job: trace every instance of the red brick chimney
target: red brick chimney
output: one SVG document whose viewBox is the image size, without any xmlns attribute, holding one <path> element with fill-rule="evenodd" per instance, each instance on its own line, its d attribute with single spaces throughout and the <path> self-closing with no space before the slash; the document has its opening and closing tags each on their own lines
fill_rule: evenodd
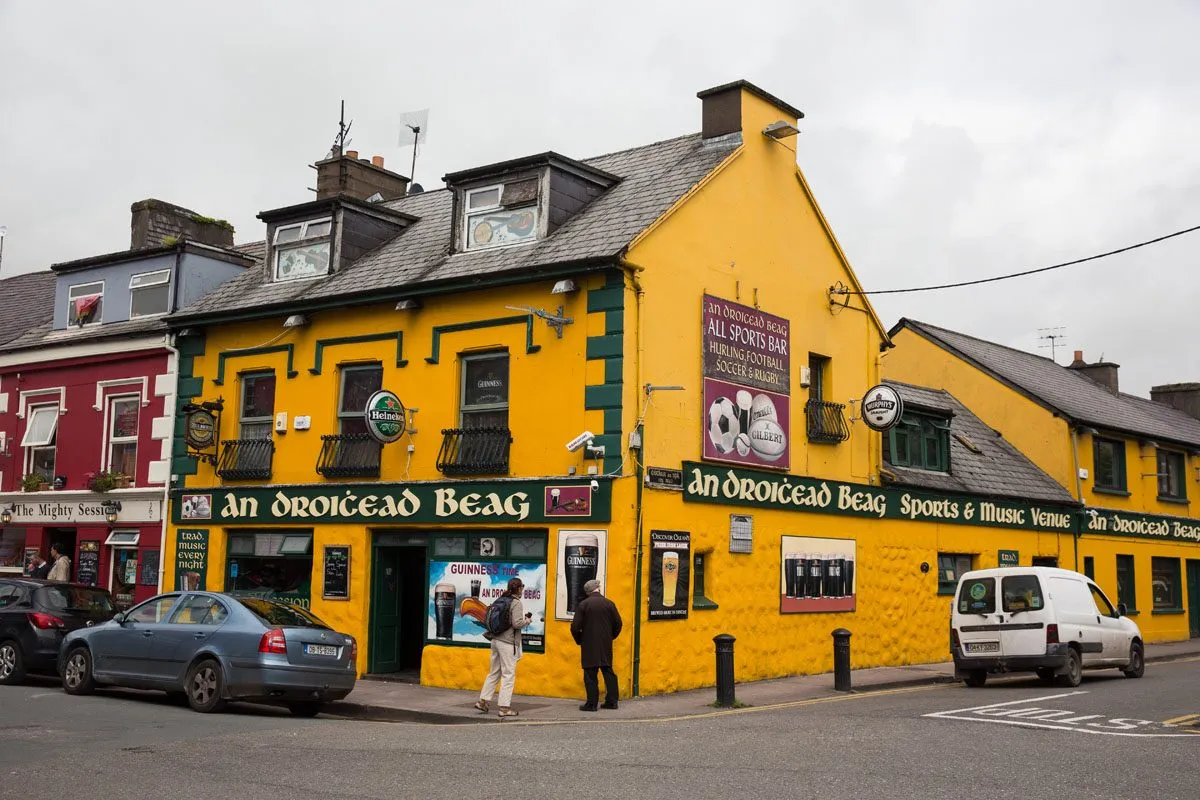
<svg viewBox="0 0 1200 800">
<path fill-rule="evenodd" d="M 1083 350 L 1075 350 L 1074 355 L 1074 360 L 1067 368 L 1077 371 L 1094 382 L 1100 385 L 1116 396 L 1119 392 L 1118 376 L 1119 364 L 1101 361 L 1089 365 L 1083 360 Z"/>
</svg>

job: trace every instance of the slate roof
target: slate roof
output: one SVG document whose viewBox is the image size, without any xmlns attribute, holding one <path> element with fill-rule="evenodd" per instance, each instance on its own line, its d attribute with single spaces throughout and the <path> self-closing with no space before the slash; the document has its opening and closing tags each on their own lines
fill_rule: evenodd
<svg viewBox="0 0 1200 800">
<path fill-rule="evenodd" d="M 203 317 L 216 317 L 263 308 L 293 308 L 343 298 L 393 296 L 412 288 L 501 274 L 530 273 L 553 266 L 613 259 L 621 255 L 628 244 L 726 158 L 741 143 L 737 136 L 703 141 L 698 133 L 585 160 L 586 165 L 616 175 L 622 180 L 550 235 L 534 244 L 450 254 L 452 238 L 452 192 L 446 188 L 409 196 L 382 204 L 420 219 L 397 237 L 339 271 L 322 279 L 271 283 L 267 269 L 251 269 L 171 317 L 172 321 Z M 263 243 L 242 246 L 242 253 L 261 253 Z"/>
<path fill-rule="evenodd" d="M 950 471 L 946 473 L 884 464 L 884 468 L 896 477 L 888 483 L 917 488 L 1072 505 L 1079 505 L 1064 488 L 948 392 L 887 380 L 887 384 L 895 388 L 907 407 L 915 406 L 951 414 L 949 445 L 950 453 Z M 980 451 L 975 452 L 957 437 L 962 436 Z"/>
<path fill-rule="evenodd" d="M 0 346 L 1 352 L 11 352 L 35 348 L 78 343 L 86 341 L 148 335 L 157 332 L 162 334 L 164 345 L 167 328 L 165 317 L 160 316 L 148 318 L 55 330 L 52 327 L 52 321 L 48 321 L 30 330 L 25 334 L 14 340 Z"/>
<path fill-rule="evenodd" d="M 17 275 L 0 280 L 0 345 L 20 337 L 30 330 L 49 323 L 53 315 L 56 277 L 50 270 Z"/>
<path fill-rule="evenodd" d="M 1114 394 L 1082 374 L 1058 364 L 1051 359 L 903 317 L 891 331 L 891 335 L 906 327 L 972 364 L 1025 395 L 1073 422 L 1143 438 L 1200 448 L 1200 421 L 1168 405 L 1125 393 Z"/>
</svg>

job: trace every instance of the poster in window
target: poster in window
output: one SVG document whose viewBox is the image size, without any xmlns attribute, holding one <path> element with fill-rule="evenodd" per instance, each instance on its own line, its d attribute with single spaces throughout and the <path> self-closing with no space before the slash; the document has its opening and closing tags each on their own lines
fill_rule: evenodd
<svg viewBox="0 0 1200 800">
<path fill-rule="evenodd" d="M 650 533 L 650 565 L 648 616 L 650 620 L 687 619 L 690 593 L 690 533 L 677 531 L 656 531 Z"/>
<path fill-rule="evenodd" d="M 598 579 L 604 592 L 606 585 L 607 530 L 576 530 L 560 529 L 558 533 L 558 550 L 555 601 L 555 619 L 573 620 L 575 609 L 585 595 L 583 587 L 588 580 Z"/>
<path fill-rule="evenodd" d="M 340 600 L 349 599 L 350 559 L 350 546 L 339 546 L 324 546 L 323 589 L 322 598 Z"/>
<path fill-rule="evenodd" d="M 780 613 L 801 613 L 854 611 L 856 607 L 856 541 L 852 539 L 838 539 L 789 536 L 781 536 Z"/>
<path fill-rule="evenodd" d="M 208 541 L 209 531 L 205 529 L 189 529 L 179 528 L 176 535 L 175 589 L 183 591 L 206 589 L 206 578 L 208 562 Z"/>
<path fill-rule="evenodd" d="M 524 585 L 522 601 L 525 612 L 533 613 L 532 624 L 522 630 L 523 647 L 537 650 L 544 648 L 546 609 L 546 563 L 519 563 L 452 561 L 432 561 L 430 565 L 426 639 L 431 643 L 457 643 L 490 646 L 489 640 L 484 637 L 486 609 L 495 599 L 505 593 L 510 579 L 518 576 Z"/>
</svg>

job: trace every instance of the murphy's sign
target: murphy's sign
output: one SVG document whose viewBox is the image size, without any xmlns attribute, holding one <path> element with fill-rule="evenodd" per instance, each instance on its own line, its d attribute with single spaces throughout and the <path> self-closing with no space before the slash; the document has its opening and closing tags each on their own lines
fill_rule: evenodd
<svg viewBox="0 0 1200 800">
<path fill-rule="evenodd" d="M 557 521 L 564 517 L 607 523 L 611 517 L 611 481 L 599 481 L 592 491 L 589 480 L 569 479 L 552 481 L 507 481 L 439 483 L 414 482 L 398 484 L 379 483 L 330 486 L 277 486 L 224 489 L 191 489 L 173 492 L 172 518 L 176 524 L 196 524 L 210 521 L 236 524 L 285 523 L 360 523 L 380 525 L 416 523 L 471 523 L 480 524 Z M 553 501 L 567 495 L 572 496 L 569 513 Z"/>
<path fill-rule="evenodd" d="M 684 500 L 884 519 L 901 519 L 928 522 L 1067 532 L 1075 531 L 1075 509 L 1059 506 L 1042 506 L 1024 503 L 878 487 L 738 469 L 722 468 L 690 462 L 684 462 Z"/>
</svg>

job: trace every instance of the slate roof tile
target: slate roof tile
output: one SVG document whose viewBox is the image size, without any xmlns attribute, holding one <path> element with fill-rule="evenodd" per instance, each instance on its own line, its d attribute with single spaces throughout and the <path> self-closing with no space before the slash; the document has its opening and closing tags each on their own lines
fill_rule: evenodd
<svg viewBox="0 0 1200 800">
<path fill-rule="evenodd" d="M 8 343 L 21 337 L 31 330 L 48 324 L 53 315 L 56 276 L 51 270 L 17 275 L 0 280 L 0 344 Z"/>
</svg>

